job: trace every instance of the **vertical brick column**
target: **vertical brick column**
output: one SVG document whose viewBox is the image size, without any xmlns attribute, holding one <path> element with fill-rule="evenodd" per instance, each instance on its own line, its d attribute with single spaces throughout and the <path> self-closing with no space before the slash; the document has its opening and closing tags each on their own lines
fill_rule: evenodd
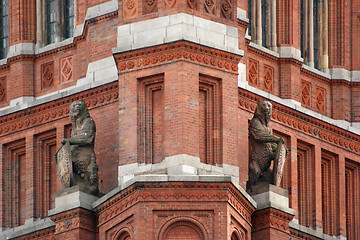
<svg viewBox="0 0 360 240">
<path fill-rule="evenodd" d="M 199 130 L 198 126 L 199 88 L 199 77 L 198 68 L 194 65 L 183 61 L 171 64 L 165 74 L 164 89 L 165 123 L 165 147 L 164 152 L 166 157 L 167 156 L 182 154 L 186 154 L 199 157 Z"/>
<path fill-rule="evenodd" d="M 351 90 L 349 85 L 334 81 L 332 85 L 332 110 L 333 114 L 332 118 L 336 119 L 343 120 L 351 121 L 351 115 L 350 117 L 351 109 Z"/>
<path fill-rule="evenodd" d="M 339 197 L 339 211 L 340 215 L 339 218 L 339 222 L 340 226 L 338 226 L 340 230 L 340 235 L 343 236 L 347 236 L 346 231 L 346 199 L 345 201 L 346 195 L 345 176 L 345 158 L 343 154 L 339 154 L 339 158 L 338 159 L 339 163 L 338 167 L 339 167 L 338 171 L 339 177 Z"/>
<path fill-rule="evenodd" d="M 289 193 L 291 196 L 289 199 L 289 206 L 297 212 L 298 212 L 298 178 L 297 180 L 298 172 L 298 165 L 297 160 L 298 162 L 297 155 L 297 138 L 291 135 L 290 140 L 290 147 L 288 155 L 287 161 L 289 161 L 289 172 L 290 170 L 289 176 L 290 180 L 289 178 L 290 189 L 288 189 Z"/>
<path fill-rule="evenodd" d="M 301 88 L 300 68 L 301 62 L 291 59 L 280 59 L 280 97 L 286 99 L 291 99 L 300 102 Z"/>
<path fill-rule="evenodd" d="M 33 135 L 30 135 L 26 137 L 25 143 L 26 153 L 25 152 L 26 160 L 25 158 L 26 174 L 25 178 L 26 180 L 26 211 L 25 218 L 27 219 L 31 219 L 35 217 L 35 187 L 34 178 L 35 172 L 34 174 L 35 169 L 34 164 L 35 155 L 34 150 L 34 140 Z"/>
<path fill-rule="evenodd" d="M 314 169 L 315 173 L 314 174 L 315 178 L 314 180 L 315 184 L 314 187 L 315 207 L 315 213 L 313 221 L 315 220 L 315 223 L 312 225 L 316 228 L 320 226 L 322 226 L 322 200 L 321 175 L 321 158 L 321 148 L 319 145 L 315 145 L 314 148 L 314 156 L 315 164 Z"/>
<path fill-rule="evenodd" d="M 9 90 L 8 99 L 10 100 L 21 97 L 25 97 L 34 96 L 34 63 L 33 59 L 27 59 L 25 58 L 12 63 L 9 76 L 10 75 L 9 79 L 12 79 L 9 83 L 8 92 Z"/>
<path fill-rule="evenodd" d="M 35 43 L 36 33 L 36 12 L 35 1 L 31 0 L 24 0 L 20 1 L 12 1 L 9 5 L 9 10 L 11 22 L 10 35 L 12 36 L 8 39 L 10 40 L 9 46 L 14 45 L 20 43 L 28 42 Z"/>
</svg>

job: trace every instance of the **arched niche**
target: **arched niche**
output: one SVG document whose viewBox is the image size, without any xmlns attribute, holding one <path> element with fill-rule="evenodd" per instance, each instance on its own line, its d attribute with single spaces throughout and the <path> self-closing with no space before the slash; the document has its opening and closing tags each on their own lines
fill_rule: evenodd
<svg viewBox="0 0 360 240">
<path fill-rule="evenodd" d="M 158 240 L 180 240 L 184 239 L 191 240 L 208 240 L 207 232 L 204 226 L 200 222 L 195 219 L 188 217 L 177 217 L 170 220 L 161 227 L 158 237 Z"/>
</svg>

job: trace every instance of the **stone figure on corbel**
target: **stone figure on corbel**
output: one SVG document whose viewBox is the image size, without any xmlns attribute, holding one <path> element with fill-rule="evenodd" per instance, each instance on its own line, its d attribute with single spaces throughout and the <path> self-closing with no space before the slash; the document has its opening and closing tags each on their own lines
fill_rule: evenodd
<svg viewBox="0 0 360 240">
<path fill-rule="evenodd" d="M 273 135 L 269 123 L 272 113 L 272 103 L 265 101 L 258 101 L 254 115 L 250 122 L 249 130 L 250 138 L 250 148 L 251 148 L 249 164 L 249 179 L 247 183 L 247 191 L 251 194 L 253 186 L 258 186 L 264 184 L 272 184 L 279 186 L 281 181 L 283 169 L 287 152 L 283 138 Z M 271 163 L 274 160 L 273 169 L 270 169 Z"/>
<path fill-rule="evenodd" d="M 98 167 L 96 163 L 96 158 L 94 148 L 96 128 L 94 120 L 92 119 L 86 106 L 85 100 L 70 103 L 70 109 L 69 113 L 72 126 L 71 138 L 62 139 L 62 147 L 55 153 L 55 160 L 57 164 L 59 177 L 64 188 L 68 188 L 74 186 L 79 185 L 84 188 L 90 193 L 96 195 L 99 193 L 98 186 Z"/>
</svg>

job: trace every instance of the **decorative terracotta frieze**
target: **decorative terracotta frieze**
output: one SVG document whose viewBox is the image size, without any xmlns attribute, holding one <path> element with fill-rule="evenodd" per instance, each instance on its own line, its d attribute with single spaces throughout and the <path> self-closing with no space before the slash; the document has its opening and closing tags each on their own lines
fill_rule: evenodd
<svg viewBox="0 0 360 240">
<path fill-rule="evenodd" d="M 185 60 L 197 63 L 227 71 L 232 72 L 237 74 L 238 68 L 238 63 L 240 60 L 240 56 L 227 52 L 203 46 L 185 41 L 180 41 L 174 43 L 166 44 L 159 46 L 136 50 L 134 51 L 117 54 L 115 56 L 116 64 L 117 62 L 119 72 L 122 72 L 131 70 L 142 69 L 149 66 L 154 66 L 173 61 L 180 60 Z"/>
<path fill-rule="evenodd" d="M 146 201 L 187 201 L 190 199 L 202 201 L 206 200 L 211 201 L 228 201 L 249 224 L 251 221 L 251 215 L 255 209 L 239 192 L 231 183 L 222 183 L 188 182 L 148 182 L 144 183 L 136 183 L 122 191 L 108 201 L 99 206 L 95 210 L 99 217 L 99 226 L 120 214 L 122 212 L 137 202 Z M 174 189 L 181 190 L 183 191 L 174 191 Z M 227 188 L 227 192 L 223 190 Z M 206 189 L 206 191 L 200 191 Z"/>
<path fill-rule="evenodd" d="M 0 136 L 4 136 L 36 126 L 49 123 L 51 121 L 67 117 L 69 112 L 68 107 L 71 102 L 81 99 L 85 100 L 88 107 L 90 109 L 103 105 L 118 101 L 118 82 L 112 83 L 67 97 L 28 109 L 23 110 L 0 118 Z"/>
<path fill-rule="evenodd" d="M 360 142 L 360 136 L 357 135 L 315 118 L 301 113 L 301 112 L 288 108 L 277 103 L 273 103 L 273 109 L 272 120 L 285 125 L 293 129 L 295 129 L 311 136 L 338 146 L 348 150 L 360 153 L 360 147 L 358 143 Z M 243 109 L 252 113 L 255 111 L 256 105 L 257 100 L 265 100 L 264 98 L 252 93 L 245 90 L 239 89 L 239 107 Z"/>
</svg>

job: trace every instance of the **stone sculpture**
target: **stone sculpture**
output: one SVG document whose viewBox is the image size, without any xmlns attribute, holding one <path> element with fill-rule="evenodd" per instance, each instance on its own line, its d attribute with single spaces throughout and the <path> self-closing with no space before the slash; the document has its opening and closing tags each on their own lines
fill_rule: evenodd
<svg viewBox="0 0 360 240">
<path fill-rule="evenodd" d="M 85 102 L 83 100 L 70 103 L 70 120 L 72 124 L 71 138 L 63 139 L 62 142 L 63 146 L 59 149 L 55 155 L 55 160 L 58 167 L 58 174 L 61 180 L 61 182 L 64 188 L 68 188 L 74 186 L 79 185 L 83 187 L 92 194 L 98 194 L 98 167 L 96 163 L 96 157 L 94 151 L 94 147 L 96 128 L 94 120 L 91 117 L 86 106 Z"/>
<path fill-rule="evenodd" d="M 247 191 L 251 193 L 253 187 L 266 183 L 278 186 L 280 185 L 281 178 L 287 152 L 284 142 L 284 139 L 276 136 L 272 134 L 271 128 L 268 123 L 272 114 L 272 104 L 267 101 L 258 101 L 256 110 L 254 115 L 250 122 L 249 132 L 250 134 L 250 145 L 251 149 L 249 167 L 249 179 L 247 183 Z M 271 163 L 274 159 L 274 165 L 272 170 L 270 169 Z"/>
</svg>

